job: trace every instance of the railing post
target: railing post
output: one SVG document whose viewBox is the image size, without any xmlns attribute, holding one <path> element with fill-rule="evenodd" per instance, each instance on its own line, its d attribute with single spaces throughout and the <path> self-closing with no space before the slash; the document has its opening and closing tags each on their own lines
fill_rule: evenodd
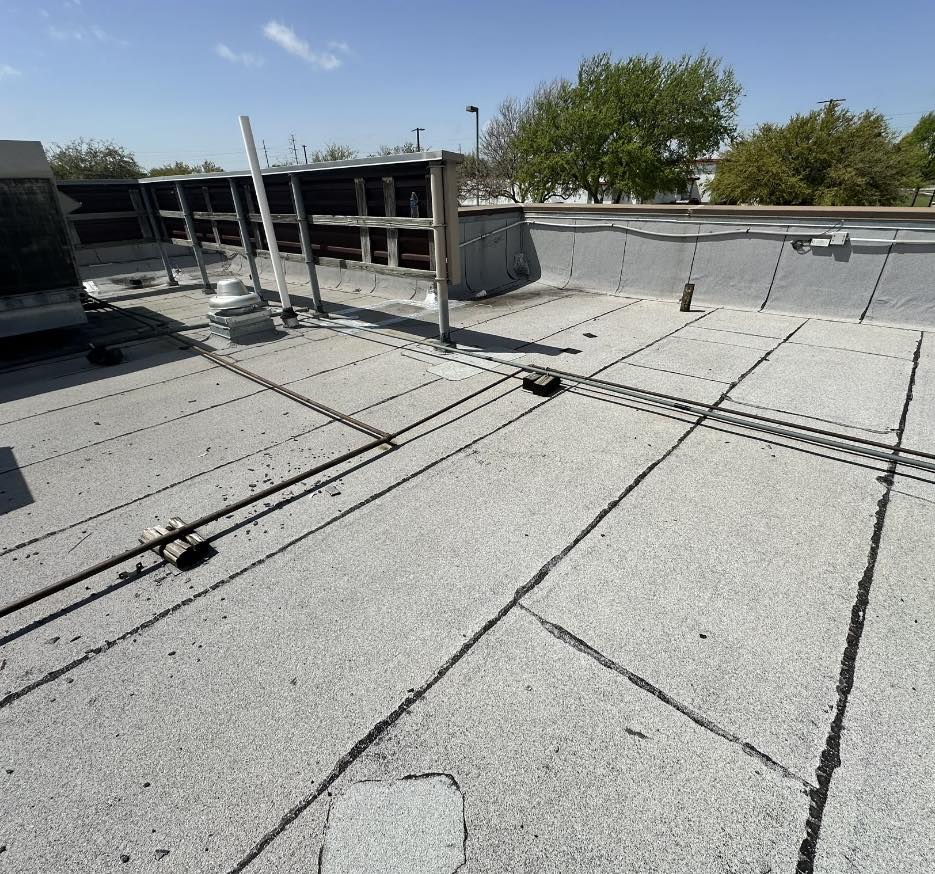
<svg viewBox="0 0 935 874">
<path fill-rule="evenodd" d="M 396 200 L 395 181 L 393 176 L 383 177 L 384 209 L 386 217 L 396 217 Z M 388 260 L 388 266 L 399 267 L 399 254 L 398 231 L 395 227 L 386 229 Z"/>
<path fill-rule="evenodd" d="M 438 312 L 439 337 L 441 342 L 450 343 L 448 292 L 447 243 L 445 216 L 446 218 L 443 178 L 443 166 L 433 164 L 430 169 L 430 184 L 432 211 L 432 222 L 435 258 L 435 265 Z"/>
<path fill-rule="evenodd" d="M 167 285 L 174 288 L 179 284 L 175 277 L 162 240 L 162 236 L 154 208 L 152 204 L 150 193 L 145 186 L 141 185 L 138 192 L 130 191 L 131 200 L 134 204 L 134 208 L 145 217 L 151 235 L 157 247 L 167 278 Z"/>
<path fill-rule="evenodd" d="M 289 174 L 290 183 L 296 216 L 298 224 L 303 255 L 306 262 L 314 308 L 317 313 L 325 313 L 321 298 L 309 228 L 307 214 L 301 189 L 301 182 L 297 174 Z"/>
<path fill-rule="evenodd" d="M 232 198 L 239 228 L 239 232 L 247 260 L 255 293 L 262 298 L 262 287 L 257 269 L 254 248 L 250 240 L 249 223 L 235 178 L 229 179 Z"/>
<path fill-rule="evenodd" d="M 191 210 L 180 182 L 175 182 L 175 189 L 184 218 L 187 234 L 192 245 L 194 255 L 202 276 L 205 291 L 211 291 L 212 287 L 207 272 L 202 248 L 196 234 L 194 221 Z"/>
</svg>

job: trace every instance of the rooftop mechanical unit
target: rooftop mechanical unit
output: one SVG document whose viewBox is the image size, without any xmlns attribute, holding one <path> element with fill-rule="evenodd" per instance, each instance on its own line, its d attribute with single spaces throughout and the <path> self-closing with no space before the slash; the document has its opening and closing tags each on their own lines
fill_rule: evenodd
<svg viewBox="0 0 935 874">
<path fill-rule="evenodd" d="M 86 323 L 80 297 L 82 289 L 64 215 L 62 200 L 41 144 L 34 141 L 0 140 L 0 338 Z M 76 207 L 78 203 L 67 203 L 65 209 Z"/>
</svg>

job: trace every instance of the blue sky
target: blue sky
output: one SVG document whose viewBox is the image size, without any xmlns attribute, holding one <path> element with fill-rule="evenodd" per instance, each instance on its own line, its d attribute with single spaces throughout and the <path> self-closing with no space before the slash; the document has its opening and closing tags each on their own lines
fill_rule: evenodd
<svg viewBox="0 0 935 874">
<path fill-rule="evenodd" d="M 887 5 L 853 0 L 837 3 L 787 2 L 591 2 L 587 0 L 480 0 L 428 3 L 368 0 L 305 2 L 79 0 L 0 0 L 0 137 L 63 142 L 80 136 L 110 138 L 134 150 L 144 167 L 179 158 L 191 162 L 209 158 L 232 170 L 244 165 L 236 115 L 250 114 L 256 138 L 266 140 L 272 156 L 286 157 L 290 133 L 310 149 L 327 141 L 348 142 L 365 153 L 384 143 L 404 142 L 416 124 L 427 129 L 422 141 L 435 148 L 472 148 L 474 119 L 463 110 L 471 102 L 488 115 L 505 95 L 525 95 L 541 80 L 573 75 L 581 57 L 606 49 L 619 56 L 659 52 L 670 56 L 707 49 L 733 66 L 745 90 L 739 118 L 743 128 L 813 108 L 819 99 L 845 96 L 851 109 L 878 108 L 900 129 L 910 126 L 923 111 L 935 110 L 935 68 L 926 35 L 935 34 L 935 4 L 930 0 L 901 0 Z"/>
</svg>

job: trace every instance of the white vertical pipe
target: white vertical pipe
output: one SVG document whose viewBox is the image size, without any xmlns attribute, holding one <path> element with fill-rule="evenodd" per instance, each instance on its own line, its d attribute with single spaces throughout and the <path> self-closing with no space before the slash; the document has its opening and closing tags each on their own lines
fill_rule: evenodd
<svg viewBox="0 0 935 874">
<path fill-rule="evenodd" d="M 432 222 L 435 258 L 439 335 L 441 342 L 446 343 L 450 342 L 448 291 L 448 271 L 446 221 L 443 173 L 442 165 L 431 165 L 430 170 L 430 193 L 432 208 Z"/>
<path fill-rule="evenodd" d="M 249 117 L 241 114 L 239 121 L 253 181 L 264 230 L 283 311 L 283 319 L 294 319 L 295 315 L 292 309 L 280 254 L 264 185 Z"/>
</svg>

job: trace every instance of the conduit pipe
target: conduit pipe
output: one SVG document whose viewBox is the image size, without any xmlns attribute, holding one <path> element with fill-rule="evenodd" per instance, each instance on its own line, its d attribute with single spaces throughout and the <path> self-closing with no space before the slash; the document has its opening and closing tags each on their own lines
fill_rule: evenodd
<svg viewBox="0 0 935 874">
<path fill-rule="evenodd" d="M 530 372 L 558 377 L 570 382 L 615 393 L 640 402 L 654 404 L 674 411 L 715 419 L 740 427 L 761 431 L 785 438 L 814 443 L 858 455 L 935 472 L 935 454 L 901 447 L 897 448 L 883 442 L 742 411 L 724 411 L 717 409 L 715 405 L 556 369 L 527 364 L 520 369 Z M 447 347 L 447 354 L 430 352 L 424 353 L 439 358 L 449 360 L 452 352 L 501 364 L 498 359 L 481 353 Z M 439 345 L 425 340 L 430 345 Z M 490 370 L 496 374 L 502 371 Z"/>
<path fill-rule="evenodd" d="M 282 309 L 281 316 L 284 325 L 288 327 L 297 327 L 297 319 L 291 304 L 281 256 L 276 237 L 266 191 L 263 180 L 249 117 L 241 114 L 239 122 L 262 221 L 264 231 L 276 281 Z"/>
<path fill-rule="evenodd" d="M 219 365 L 277 393 L 369 435 L 382 438 L 383 442 L 388 442 L 391 436 L 384 431 L 291 390 L 229 360 L 204 347 L 201 343 L 179 334 L 169 329 L 165 329 L 164 333 L 187 346 L 197 353 Z M 143 324 L 160 325 L 159 321 L 131 312 L 100 299 L 87 295 L 92 300 Z"/>
<path fill-rule="evenodd" d="M 153 549 L 183 537 L 201 527 L 216 521 L 237 511 L 377 448 L 386 443 L 384 439 L 375 439 L 324 462 L 204 515 L 161 536 L 155 537 L 36 591 L 0 607 L 0 619 L 51 596 Z M 512 378 L 515 374 L 509 374 L 387 435 L 393 440 Z M 210 536 L 204 539 L 210 543 Z"/>
<path fill-rule="evenodd" d="M 501 234 L 513 228 L 524 224 L 573 229 L 614 229 L 647 236 L 674 239 L 691 239 L 736 237 L 746 235 L 768 236 L 787 238 L 791 237 L 820 236 L 831 231 L 826 229 L 810 236 L 802 231 L 789 232 L 762 230 L 753 225 L 733 231 L 718 231 L 687 233 L 669 233 L 612 222 L 594 222 L 575 224 L 547 221 L 535 219 L 524 219 L 470 239 L 459 244 L 462 248 L 480 241 L 488 237 Z M 935 245 L 935 232 L 931 240 L 911 240 L 849 237 L 850 243 L 866 243 L 892 245 Z"/>
</svg>

